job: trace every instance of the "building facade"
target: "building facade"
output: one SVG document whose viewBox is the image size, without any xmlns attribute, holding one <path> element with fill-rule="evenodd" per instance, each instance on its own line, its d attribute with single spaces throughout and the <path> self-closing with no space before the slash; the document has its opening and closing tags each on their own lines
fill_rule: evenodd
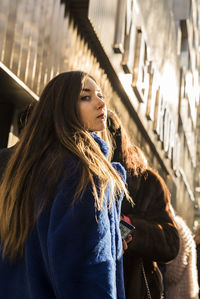
<svg viewBox="0 0 200 299">
<path fill-rule="evenodd" d="M 105 93 L 109 107 L 118 113 L 133 142 L 142 148 L 151 166 L 157 169 L 167 183 L 171 193 L 173 206 L 180 215 L 184 217 L 191 229 L 198 214 L 198 198 L 196 190 L 198 189 L 196 153 L 197 108 L 199 101 L 199 38 L 200 0 L 170 0 L 166 1 L 152 0 L 112 0 L 108 1 L 88 0 L 0 0 L 0 83 L 1 87 L 0 104 L 0 148 L 15 143 L 18 134 L 16 123 L 17 113 L 29 102 L 37 100 L 43 88 L 50 79 L 58 73 L 65 71 L 79 69 L 89 72 L 96 78 Z"/>
</svg>

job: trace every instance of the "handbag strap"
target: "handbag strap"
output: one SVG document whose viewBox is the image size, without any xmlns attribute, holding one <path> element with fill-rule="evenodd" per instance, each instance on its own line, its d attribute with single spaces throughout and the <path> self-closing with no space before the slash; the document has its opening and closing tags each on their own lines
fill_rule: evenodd
<svg viewBox="0 0 200 299">
<path fill-rule="evenodd" d="M 150 291 L 149 286 L 146 275 L 143 263 L 143 261 L 141 261 L 142 271 L 145 283 L 145 284 L 147 291 L 147 297 L 148 299 L 152 299 Z"/>
</svg>

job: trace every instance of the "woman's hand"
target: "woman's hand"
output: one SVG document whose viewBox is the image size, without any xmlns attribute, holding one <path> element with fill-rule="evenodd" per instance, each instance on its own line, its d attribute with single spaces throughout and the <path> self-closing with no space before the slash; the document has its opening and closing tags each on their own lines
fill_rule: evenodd
<svg viewBox="0 0 200 299">
<path fill-rule="evenodd" d="M 127 239 L 125 240 L 123 240 L 123 254 L 128 248 L 128 242 L 129 244 L 132 240 L 132 235 L 129 235 Z"/>
</svg>

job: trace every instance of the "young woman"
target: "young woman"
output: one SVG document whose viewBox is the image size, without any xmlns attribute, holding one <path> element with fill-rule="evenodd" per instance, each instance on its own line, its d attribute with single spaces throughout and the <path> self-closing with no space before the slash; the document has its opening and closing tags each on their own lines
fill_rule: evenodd
<svg viewBox="0 0 200 299">
<path fill-rule="evenodd" d="M 15 150 L 8 163 L 0 189 L 1 198 L 0 203 L 0 237 L 1 241 L 0 280 L 1 298 L 15 299 L 44 298 L 74 299 L 78 298 L 109 299 L 124 299 L 122 263 L 122 245 L 119 224 L 121 197 L 122 192 L 127 193 L 124 184 L 125 171 L 121 165 L 117 163 L 112 165 L 107 161 L 108 149 L 107 144 L 93 132 L 103 131 L 106 127 L 107 110 L 104 97 L 101 90 L 93 78 L 82 72 L 74 71 L 60 74 L 50 81 L 45 88 L 34 110 Z"/>
<path fill-rule="evenodd" d="M 185 222 L 180 216 L 176 215 L 174 210 L 171 207 L 173 217 L 177 227 L 179 234 L 180 242 L 180 246 L 178 254 L 174 260 L 170 263 L 166 265 L 166 299 L 199 299 L 199 287 L 198 282 L 197 261 L 195 241 L 194 240 L 190 229 Z"/>
<path fill-rule="evenodd" d="M 124 254 L 124 266 L 125 284 L 126 298 L 129 299 L 135 298 L 140 299 L 160 299 L 163 291 L 163 286 L 162 277 L 156 262 L 167 262 L 175 258 L 178 253 L 179 247 L 179 239 L 177 230 L 173 222 L 169 207 L 170 201 L 170 195 L 165 183 L 159 174 L 154 170 L 149 168 L 144 155 L 141 150 L 135 146 L 131 146 L 126 133 L 115 113 L 109 112 L 108 117 L 108 128 L 111 133 L 111 137 L 114 139 L 115 149 L 113 154 L 114 160 L 120 162 L 124 166 L 127 171 L 127 182 L 130 195 L 134 201 L 135 205 L 134 207 L 124 200 L 122 206 L 122 213 L 129 218 L 135 229 L 132 235 L 132 241 L 128 244 L 128 248 Z"/>
</svg>

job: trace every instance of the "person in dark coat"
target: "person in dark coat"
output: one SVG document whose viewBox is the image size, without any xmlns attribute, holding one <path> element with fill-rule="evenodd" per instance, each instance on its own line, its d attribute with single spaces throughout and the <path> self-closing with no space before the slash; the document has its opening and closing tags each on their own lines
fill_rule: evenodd
<svg viewBox="0 0 200 299">
<path fill-rule="evenodd" d="M 143 153 L 135 145 L 131 146 L 126 133 L 121 124 L 120 120 L 113 112 L 109 112 L 108 117 L 108 128 L 114 141 L 115 149 L 113 155 L 113 159 L 121 163 L 127 171 L 127 183 L 129 192 L 135 204 L 134 207 L 124 199 L 122 206 L 122 213 L 130 219 L 132 224 L 135 228 L 132 234 L 132 241 L 128 244 L 128 248 L 124 254 L 124 269 L 125 283 L 126 299 L 130 299 L 134 298 L 141 299 L 147 298 L 160 299 L 163 293 L 163 285 L 162 276 L 157 265 L 158 262 L 165 263 L 170 261 L 175 258 L 179 250 L 179 237 L 170 210 L 170 194 L 165 183 L 159 174 L 154 170 L 148 167 Z"/>
<path fill-rule="evenodd" d="M 128 196 L 124 181 L 126 174 L 124 168 L 118 163 L 111 164 L 107 159 L 109 151 L 107 144 L 95 133 L 106 129 L 107 110 L 105 100 L 101 90 L 93 78 L 84 72 L 73 71 L 59 74 L 47 84 L 17 145 L 7 165 L 0 189 L 1 198 L 0 203 L 0 238 L 1 242 L 0 271 L 0 298 L 14 299 L 73 299 L 125 299 L 122 261 L 123 261 L 122 243 L 119 226 L 121 203 L 124 192 Z"/>
<path fill-rule="evenodd" d="M 29 119 L 35 105 L 35 102 L 34 102 L 29 105 L 22 111 L 19 113 L 18 118 L 18 130 L 19 136 L 27 123 L 28 119 Z M 16 147 L 16 145 L 14 145 L 8 148 L 4 148 L 0 149 L 0 182 L 7 164 L 13 152 Z"/>
</svg>

